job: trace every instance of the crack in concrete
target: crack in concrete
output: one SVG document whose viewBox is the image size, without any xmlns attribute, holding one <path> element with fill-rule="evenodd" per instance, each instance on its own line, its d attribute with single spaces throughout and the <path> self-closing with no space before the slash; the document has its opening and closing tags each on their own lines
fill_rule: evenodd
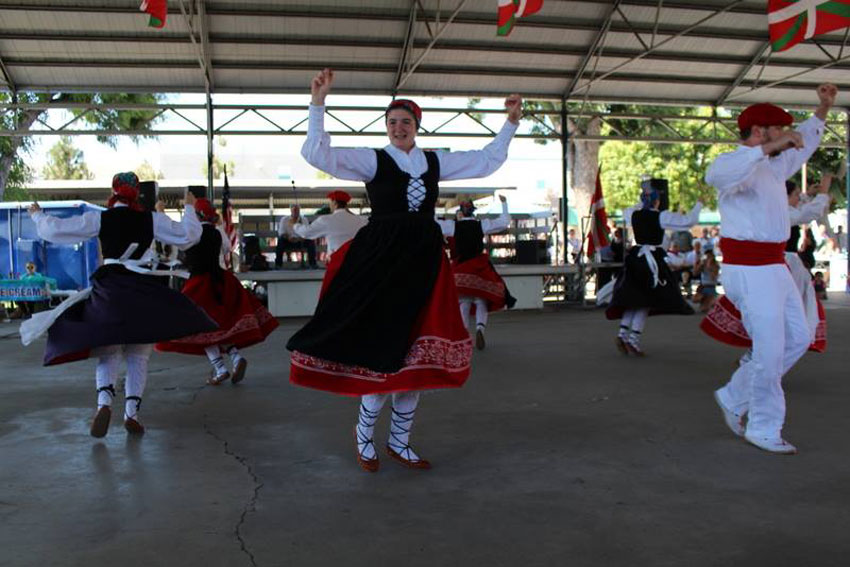
<svg viewBox="0 0 850 567">
<path fill-rule="evenodd" d="M 213 431 L 206 422 L 207 414 L 204 414 L 204 420 L 203 424 L 205 432 L 223 445 L 224 453 L 234 459 L 246 469 L 247 473 L 251 476 L 254 486 L 252 497 L 243 509 L 238 522 L 234 528 L 234 534 L 240 545 L 241 551 L 246 554 L 253 567 L 257 567 L 257 563 L 253 554 L 248 547 L 246 541 L 242 535 L 241 530 L 246 520 L 248 514 L 255 511 L 260 491 L 264 485 L 254 471 L 252 466 L 248 462 L 247 458 L 239 455 L 230 450 L 229 443 Z"/>
</svg>

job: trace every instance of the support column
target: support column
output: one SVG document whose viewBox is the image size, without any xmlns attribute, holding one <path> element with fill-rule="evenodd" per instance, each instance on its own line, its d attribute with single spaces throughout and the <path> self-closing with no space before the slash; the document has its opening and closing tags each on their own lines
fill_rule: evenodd
<svg viewBox="0 0 850 567">
<path fill-rule="evenodd" d="M 850 106 L 845 109 L 845 192 L 847 216 L 844 229 L 845 235 L 850 229 Z M 848 258 L 847 263 L 847 279 L 845 282 L 845 292 L 850 293 L 850 238 L 845 236 L 849 246 L 845 252 Z"/>
<path fill-rule="evenodd" d="M 207 144 L 207 150 L 208 186 L 207 191 L 210 202 L 215 205 L 214 193 L 213 164 L 214 159 L 213 142 L 214 135 L 213 108 L 210 91 L 207 89 L 206 98 L 207 132 L 206 130 Z"/>
<path fill-rule="evenodd" d="M 567 101 L 565 96 L 561 101 L 561 111 L 560 115 L 561 127 L 561 134 L 560 138 L 562 149 L 562 184 L 561 215 L 561 229 L 563 233 L 563 244 L 561 252 L 561 256 L 564 265 L 568 264 L 567 245 L 566 241 L 569 207 L 568 197 L 570 164 L 569 153 L 569 139 L 568 124 Z"/>
</svg>

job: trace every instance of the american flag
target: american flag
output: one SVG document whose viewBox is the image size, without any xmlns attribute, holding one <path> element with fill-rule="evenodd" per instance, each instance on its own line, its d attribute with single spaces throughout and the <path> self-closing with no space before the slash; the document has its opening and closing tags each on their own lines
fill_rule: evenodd
<svg viewBox="0 0 850 567">
<path fill-rule="evenodd" d="M 231 196 L 227 174 L 225 167 L 224 176 L 224 186 L 222 194 L 222 218 L 224 230 L 229 240 L 231 252 L 235 249 L 238 238 L 237 231 L 233 223 L 232 216 L 232 206 L 230 200 Z M 228 268 L 232 267 L 231 253 L 229 254 L 225 258 L 225 263 Z"/>
</svg>

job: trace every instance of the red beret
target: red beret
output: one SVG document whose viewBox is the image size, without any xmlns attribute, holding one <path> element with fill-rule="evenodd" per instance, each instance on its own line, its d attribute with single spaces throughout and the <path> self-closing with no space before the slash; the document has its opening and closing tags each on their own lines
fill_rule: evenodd
<svg viewBox="0 0 850 567">
<path fill-rule="evenodd" d="M 327 194 L 327 198 L 334 201 L 338 201 L 342 202 L 347 203 L 351 200 L 351 196 L 346 192 L 340 190 L 336 190 Z"/>
<path fill-rule="evenodd" d="M 419 126 L 422 118 L 422 113 L 421 109 L 414 101 L 407 99 L 395 99 L 388 105 L 385 115 L 389 113 L 392 110 L 399 108 L 406 110 L 414 116 L 417 126 Z"/>
<path fill-rule="evenodd" d="M 210 201 L 204 198 L 196 199 L 194 206 L 196 213 L 201 221 L 206 222 L 215 223 L 219 216 Z"/>
<path fill-rule="evenodd" d="M 793 117 L 787 112 L 778 106 L 768 103 L 759 103 L 750 106 L 740 113 L 737 120 L 739 129 L 743 131 L 757 125 L 760 126 L 790 126 L 793 122 Z"/>
</svg>

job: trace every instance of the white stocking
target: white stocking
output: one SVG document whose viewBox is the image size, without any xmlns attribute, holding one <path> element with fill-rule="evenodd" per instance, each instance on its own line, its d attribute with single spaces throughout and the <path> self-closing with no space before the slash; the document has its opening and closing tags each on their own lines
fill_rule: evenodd
<svg viewBox="0 0 850 567">
<path fill-rule="evenodd" d="M 121 360 L 120 351 L 120 346 L 115 345 L 96 349 L 91 353 L 99 357 L 96 369 L 96 384 L 98 400 L 97 401 L 98 407 L 105 406 L 110 406 L 115 395 L 114 384 L 117 379 Z"/>
<path fill-rule="evenodd" d="M 409 439 L 415 413 L 419 399 L 419 391 L 393 394 L 393 402 L 390 432 L 388 446 L 404 458 L 410 461 L 419 461 L 419 457 L 409 445 Z"/>
<path fill-rule="evenodd" d="M 125 386 L 125 419 L 130 418 L 135 418 L 139 410 L 146 385 L 148 369 L 148 362 L 153 345 L 125 345 L 123 349 L 127 367 L 126 381 Z"/>
<path fill-rule="evenodd" d="M 373 437 L 374 427 L 382 408 L 385 403 L 388 396 L 387 394 L 369 394 L 361 397 L 361 403 L 359 409 L 358 423 L 356 428 L 357 444 L 358 450 L 361 456 L 367 460 L 371 460 L 377 457 L 373 441 Z"/>
<path fill-rule="evenodd" d="M 486 325 L 488 321 L 488 307 L 487 302 L 483 299 L 479 298 L 475 298 L 474 302 L 476 307 L 476 328 L 482 330 Z"/>
</svg>

